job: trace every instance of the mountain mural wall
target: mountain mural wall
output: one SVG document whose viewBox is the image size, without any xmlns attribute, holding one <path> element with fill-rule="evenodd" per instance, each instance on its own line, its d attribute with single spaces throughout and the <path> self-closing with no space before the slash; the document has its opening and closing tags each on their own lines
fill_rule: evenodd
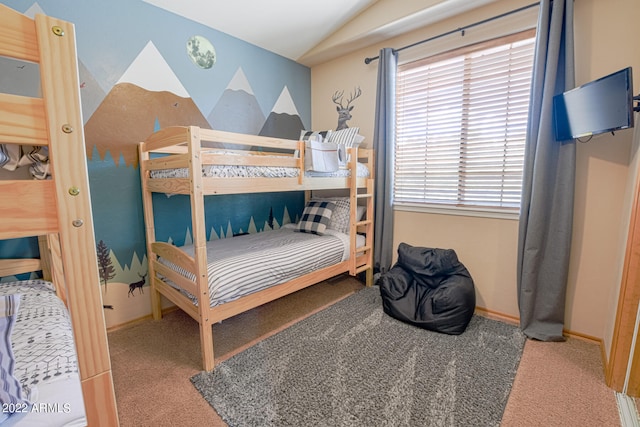
<svg viewBox="0 0 640 427">
<path fill-rule="evenodd" d="M 110 327 L 150 314 L 146 278 L 141 286 L 147 263 L 137 150 L 137 144 L 158 129 L 175 125 L 191 125 L 228 131 L 297 139 L 305 123 L 310 123 L 310 70 L 306 67 L 215 30 L 185 19 L 143 2 L 86 0 L 69 5 L 55 0 L 2 0 L 7 5 L 26 14 L 45 13 L 74 23 L 76 30 L 81 96 L 95 232 L 102 262 L 112 266 L 101 282 L 104 303 L 113 307 L 104 314 Z M 298 220 L 304 204 L 304 194 L 288 193 L 215 196 L 205 200 L 208 239 L 231 238 L 234 234 L 259 232 Z M 179 245 L 191 242 L 189 202 L 187 197 L 157 194 L 153 196 L 156 203 L 156 234 L 158 238 Z M 217 61 L 213 67 L 205 70 L 194 65 L 186 50 L 186 42 L 195 34 L 205 37 L 216 47 Z M 31 256 L 37 252 L 37 243 L 28 239 L 0 243 L 0 257 Z"/>
<path fill-rule="evenodd" d="M 94 146 L 101 159 L 105 158 L 106 151 L 110 151 L 116 166 L 121 155 L 127 165 L 138 166 L 137 144 L 143 141 L 154 131 L 158 123 L 160 128 L 174 125 L 210 127 L 208 123 L 191 98 L 183 98 L 167 91 L 153 92 L 129 83 L 117 83 L 108 94 L 85 125 L 85 135 L 87 154 L 93 161 Z"/>
<path fill-rule="evenodd" d="M 259 134 L 263 136 L 285 138 L 298 140 L 300 137 L 300 131 L 305 128 L 299 116 L 295 105 L 287 88 L 284 87 L 274 107 L 267 118 Z"/>
<path fill-rule="evenodd" d="M 215 107 L 208 116 L 208 120 L 212 128 L 225 131 L 257 135 L 260 131 L 265 121 L 265 117 L 259 105 L 251 87 L 243 71 L 239 68 L 220 98 Z"/>
</svg>

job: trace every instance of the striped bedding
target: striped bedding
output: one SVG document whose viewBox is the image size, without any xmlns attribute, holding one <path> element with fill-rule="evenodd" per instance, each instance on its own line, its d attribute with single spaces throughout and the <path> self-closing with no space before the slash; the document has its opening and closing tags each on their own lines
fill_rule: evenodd
<svg viewBox="0 0 640 427">
<path fill-rule="evenodd" d="M 327 230 L 327 234 L 322 236 L 294 231 L 295 225 L 288 224 L 277 230 L 261 232 L 227 239 L 214 240 L 207 243 L 207 250 L 209 293 L 211 307 L 234 300 L 243 296 L 293 279 L 321 268 L 336 264 L 348 258 L 349 252 L 349 236 L 333 230 Z M 196 276 L 161 258 L 161 262 L 194 281 Z M 181 247 L 188 255 L 193 256 L 193 245 Z M 186 295 L 197 305 L 197 300 L 195 296 L 181 290 Z M 177 288 L 171 281 L 166 282 Z"/>
<path fill-rule="evenodd" d="M 15 362 L 13 375 L 21 384 L 24 396 L 28 401 L 28 406 L 22 406 L 20 410 L 3 422 L 1 426 L 82 426 L 86 425 L 85 413 L 73 334 L 69 314 L 64 304 L 56 295 L 52 284 L 42 280 L 26 280 L 0 284 L 0 295 L 19 295 L 20 300 L 11 337 L 12 346 Z"/>
</svg>

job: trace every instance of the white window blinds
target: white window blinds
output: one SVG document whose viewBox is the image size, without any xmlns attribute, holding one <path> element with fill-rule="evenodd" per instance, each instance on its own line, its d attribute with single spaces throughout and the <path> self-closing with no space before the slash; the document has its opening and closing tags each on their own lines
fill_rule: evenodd
<svg viewBox="0 0 640 427">
<path fill-rule="evenodd" d="M 498 208 L 519 208 L 520 202 L 523 161 L 534 47 L 534 32 L 527 32 L 483 43 L 426 59 L 399 66 L 397 84 L 395 168 L 394 187 L 394 204 L 444 204 L 450 206 Z"/>
</svg>

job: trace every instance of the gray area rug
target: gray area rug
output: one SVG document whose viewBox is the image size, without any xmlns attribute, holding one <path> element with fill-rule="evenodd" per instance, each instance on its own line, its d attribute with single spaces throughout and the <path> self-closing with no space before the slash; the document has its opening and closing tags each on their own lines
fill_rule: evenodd
<svg viewBox="0 0 640 427">
<path fill-rule="evenodd" d="M 526 339 L 517 327 L 475 315 L 466 331 L 460 336 L 445 335 L 420 329 L 400 322 L 384 314 L 378 286 L 364 289 L 270 337 L 218 365 L 214 371 L 200 373 L 191 378 L 192 383 L 229 426 L 499 426 Z"/>
</svg>

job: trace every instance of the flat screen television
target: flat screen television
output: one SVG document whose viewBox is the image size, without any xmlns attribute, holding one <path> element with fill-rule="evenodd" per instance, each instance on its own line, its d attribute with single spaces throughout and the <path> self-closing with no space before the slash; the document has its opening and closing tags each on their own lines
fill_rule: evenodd
<svg viewBox="0 0 640 427">
<path fill-rule="evenodd" d="M 553 100 L 555 134 L 556 140 L 563 141 L 634 127 L 632 69 L 629 67 L 616 72 L 555 96 Z"/>
</svg>

